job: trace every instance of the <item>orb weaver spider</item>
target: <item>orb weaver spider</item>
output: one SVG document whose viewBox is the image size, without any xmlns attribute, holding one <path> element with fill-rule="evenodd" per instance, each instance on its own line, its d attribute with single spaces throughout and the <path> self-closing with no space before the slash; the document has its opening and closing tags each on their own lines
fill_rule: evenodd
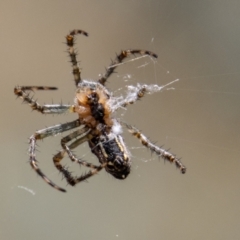
<svg viewBox="0 0 240 240">
<path fill-rule="evenodd" d="M 18 86 L 14 88 L 14 93 L 24 101 L 29 104 L 32 109 L 44 114 L 61 114 L 69 111 L 78 114 L 78 118 L 74 121 L 45 128 L 37 131 L 31 136 L 29 141 L 30 147 L 29 146 L 30 163 L 33 169 L 50 185 L 56 189 L 65 192 L 66 190 L 58 186 L 47 177 L 38 166 L 35 153 L 37 141 L 72 129 L 77 129 L 61 139 L 62 150 L 57 153 L 53 158 L 54 165 L 63 175 L 68 183 L 73 186 L 89 178 L 104 169 L 113 176 L 118 179 L 125 179 L 130 172 L 131 166 L 130 154 L 121 135 L 123 124 L 133 136 L 137 137 L 144 146 L 164 159 L 176 165 L 182 173 L 186 173 L 186 169 L 179 159 L 166 150 L 153 144 L 147 137 L 136 128 L 112 116 L 117 109 L 131 104 L 140 99 L 147 93 L 153 93 L 159 91 L 168 84 L 164 86 L 152 85 L 146 85 L 128 86 L 128 92 L 126 96 L 116 98 L 105 86 L 106 81 L 114 72 L 116 68 L 123 60 L 131 55 L 147 55 L 153 58 L 157 58 L 156 54 L 152 52 L 143 50 L 127 50 L 121 51 L 111 63 L 104 74 L 96 81 L 92 81 L 81 79 L 81 73 L 78 64 L 76 51 L 74 47 L 75 43 L 75 37 L 78 33 L 88 37 L 88 33 L 82 30 L 72 30 L 66 37 L 67 50 L 69 55 L 76 88 L 74 103 L 73 105 L 63 104 L 50 104 L 40 105 L 30 94 L 31 91 L 38 90 L 56 90 L 56 87 L 36 86 Z M 95 154 L 99 161 L 99 165 L 93 164 L 79 158 L 73 154 L 72 149 L 87 141 L 93 154 Z M 67 167 L 62 165 L 61 161 L 66 153 L 72 161 L 91 169 L 88 172 L 78 177 L 74 177 Z"/>
</svg>

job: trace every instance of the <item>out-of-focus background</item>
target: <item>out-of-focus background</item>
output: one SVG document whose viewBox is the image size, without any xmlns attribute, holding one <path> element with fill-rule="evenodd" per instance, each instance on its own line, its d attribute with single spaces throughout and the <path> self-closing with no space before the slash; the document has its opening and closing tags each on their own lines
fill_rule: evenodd
<svg viewBox="0 0 240 240">
<path fill-rule="evenodd" d="M 219 0 L 207 1 L 148 0 L 116 1 L 105 0 L 101 1 L 62 1 L 10 0 L 0 2 L 0 16 L 1 42 L 0 46 L 1 112 L 1 159 L 0 188 L 1 196 L 0 239 L 59 239 L 102 239 L 107 240 L 120 239 L 124 240 L 169 239 L 210 239 L 215 240 L 240 239 L 239 223 L 240 215 L 239 201 L 240 165 L 240 49 L 240 2 Z M 142 100 L 120 112 L 119 117 L 141 129 L 147 136 L 180 157 L 187 168 L 187 172 L 184 176 L 172 165 L 159 159 L 141 146 L 137 140 L 125 132 L 124 137 L 131 152 L 133 161 L 132 172 L 126 180 L 118 181 L 104 171 L 75 187 L 67 186 L 65 181 L 54 167 L 52 157 L 60 148 L 60 136 L 52 137 L 39 142 L 37 158 L 42 169 L 54 182 L 67 189 L 67 193 L 61 193 L 48 186 L 28 165 L 28 137 L 39 129 L 59 123 L 75 120 L 77 116 L 73 114 L 58 116 L 45 116 L 31 110 L 28 106 L 15 99 L 13 88 L 17 85 L 40 85 L 57 86 L 60 90 L 53 92 L 36 92 L 35 97 L 42 103 L 72 103 L 75 89 L 64 38 L 69 31 L 78 28 L 89 32 L 89 37 L 79 36 L 76 41 L 83 78 L 96 80 L 121 49 L 146 49 L 157 53 L 159 57 L 157 62 L 148 57 L 133 61 L 118 67 L 116 74 L 110 78 L 107 87 L 117 96 L 125 92 L 125 86 L 140 83 L 164 85 L 176 79 L 181 79 L 168 87 L 175 88 L 147 96 Z M 88 146 L 84 145 L 76 150 L 76 154 L 86 160 L 97 163 Z M 73 173 L 80 174 L 86 170 L 72 163 L 66 158 L 63 163 L 69 165 Z"/>
</svg>

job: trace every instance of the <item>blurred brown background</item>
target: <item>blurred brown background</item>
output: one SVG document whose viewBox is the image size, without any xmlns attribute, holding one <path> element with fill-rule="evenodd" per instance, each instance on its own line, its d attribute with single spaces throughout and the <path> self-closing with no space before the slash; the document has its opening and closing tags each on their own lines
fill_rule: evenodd
<svg viewBox="0 0 240 240">
<path fill-rule="evenodd" d="M 108 0 L 98 1 L 61 1 L 12 0 L 0 2 L 0 25 L 1 133 L 1 169 L 0 180 L 1 196 L 0 239 L 59 239 L 105 239 L 140 240 L 153 239 L 194 239 L 231 240 L 240 238 L 239 220 L 240 216 L 239 202 L 240 198 L 239 184 L 240 180 L 240 149 L 240 89 L 240 2 L 231 0 L 196 1 L 158 0 L 112 1 Z M 53 166 L 52 157 L 60 147 L 61 136 L 52 137 L 39 143 L 38 160 L 43 171 L 60 186 L 66 187 L 68 192 L 64 194 L 53 189 L 43 182 L 29 166 L 27 153 L 29 136 L 38 129 L 76 119 L 76 115 L 45 116 L 33 111 L 13 95 L 14 85 L 46 85 L 60 87 L 58 92 L 36 92 L 35 97 L 42 103 L 72 102 L 75 89 L 67 56 L 64 36 L 75 27 L 89 32 L 89 39 L 82 36 L 77 37 L 77 45 L 83 78 L 96 79 L 99 75 L 121 49 L 135 48 L 147 49 L 155 52 L 160 56 L 155 64 L 149 57 L 131 62 L 118 68 L 117 73 L 109 81 L 108 88 L 116 94 L 120 94 L 119 88 L 140 83 L 163 85 L 178 78 L 181 80 L 172 86 L 175 90 L 158 93 L 146 97 L 141 101 L 122 112 L 124 120 L 137 126 L 150 138 L 179 156 L 188 169 L 186 175 L 181 175 L 174 166 L 159 160 L 127 133 L 124 136 L 133 156 L 132 172 L 126 180 L 118 181 L 104 171 L 76 187 L 67 186 Z M 87 146 L 83 146 L 75 152 L 86 160 L 96 161 Z M 68 164 L 74 172 L 79 174 L 84 170 L 65 159 L 64 163 Z"/>
</svg>

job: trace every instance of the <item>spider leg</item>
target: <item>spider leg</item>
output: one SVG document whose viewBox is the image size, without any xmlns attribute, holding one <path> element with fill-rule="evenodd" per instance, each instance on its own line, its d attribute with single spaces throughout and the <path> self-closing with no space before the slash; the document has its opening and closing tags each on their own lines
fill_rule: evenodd
<svg viewBox="0 0 240 240">
<path fill-rule="evenodd" d="M 74 132 L 65 137 L 61 140 L 61 144 L 63 148 L 63 150 L 56 154 L 53 159 L 55 165 L 58 170 L 63 173 L 64 176 L 69 184 L 73 186 L 77 184 L 78 182 L 82 181 L 91 176 L 92 176 L 98 172 L 107 165 L 105 163 L 99 166 L 97 166 L 91 163 L 89 163 L 81 159 L 76 157 L 72 152 L 71 149 L 72 149 L 78 146 L 84 142 L 90 140 L 91 136 L 88 131 L 90 129 L 87 127 L 85 127 Z M 83 166 L 91 168 L 92 170 L 80 177 L 73 177 L 66 167 L 63 167 L 60 163 L 65 154 L 65 152 L 67 152 L 69 156 L 70 159 L 74 162 L 76 162 Z M 77 139 L 68 146 L 66 144 L 73 139 L 85 133 L 88 133 L 83 136 Z"/>
<path fill-rule="evenodd" d="M 146 95 L 144 94 L 148 91 L 147 89 L 148 85 L 138 85 L 137 87 L 129 86 L 128 87 L 128 88 L 132 88 L 128 93 L 124 99 L 120 100 L 119 100 L 114 104 L 112 106 L 112 110 L 113 112 L 117 110 L 119 108 L 124 108 L 129 105 L 134 103 L 138 100 L 139 100 Z"/>
<path fill-rule="evenodd" d="M 164 159 L 165 159 L 172 163 L 175 163 L 176 167 L 180 169 L 181 173 L 183 173 L 183 175 L 186 171 L 186 168 L 181 162 L 179 158 L 177 158 L 172 154 L 166 150 L 162 148 L 157 146 L 154 144 L 144 135 L 136 128 L 130 125 L 126 124 L 125 125 L 128 129 L 128 130 L 133 136 L 137 137 L 144 146 L 148 148 L 152 151 L 156 153 L 156 154 Z"/>
<path fill-rule="evenodd" d="M 145 85 L 147 84 L 140 85 L 142 84 L 137 84 L 137 86 L 131 86 L 131 85 L 127 87 L 128 89 L 128 91 L 126 95 L 123 99 L 116 101 L 117 102 L 113 104 L 112 109 L 113 112 L 119 108 L 122 107 L 126 107 L 126 106 L 134 103 L 138 100 L 139 100 L 147 94 L 151 94 L 162 90 L 165 87 L 173 83 L 178 80 L 175 80 L 163 86 L 159 86 L 155 84 Z"/>
<path fill-rule="evenodd" d="M 48 178 L 41 170 L 38 166 L 36 158 L 35 149 L 36 151 L 36 141 L 39 140 L 43 139 L 50 136 L 54 136 L 55 135 L 69 130 L 80 126 L 80 122 L 77 118 L 77 120 L 63 124 L 60 124 L 50 127 L 40 130 L 38 130 L 35 134 L 30 137 L 30 142 L 29 140 L 30 145 L 29 150 L 30 160 L 30 164 L 32 167 L 37 173 L 39 175 L 50 185 L 56 189 L 65 192 L 66 190 L 64 189 L 59 187 Z"/>
<path fill-rule="evenodd" d="M 87 162 L 80 159 L 75 156 L 74 155 L 71 151 L 68 146 L 65 146 L 67 152 L 69 156 L 72 161 L 77 162 L 87 167 L 91 168 L 91 170 L 79 177 L 72 179 L 73 181 L 69 184 L 73 185 L 77 185 L 76 184 L 81 182 L 96 174 L 104 168 L 105 168 L 108 163 L 106 162 L 103 163 L 98 166 L 91 164 L 87 163 Z"/>
<path fill-rule="evenodd" d="M 105 74 L 99 79 L 98 80 L 99 83 L 103 85 L 105 85 L 105 83 L 107 80 L 111 75 L 117 67 L 118 64 L 123 62 L 124 59 L 131 55 L 139 54 L 142 55 L 148 55 L 153 57 L 156 58 L 158 57 L 157 54 L 154 53 L 149 51 L 143 50 L 123 50 L 125 51 L 121 51 L 121 53 L 117 55 L 115 59 L 106 70 Z"/>
<path fill-rule="evenodd" d="M 23 99 L 23 101 L 28 103 L 32 109 L 44 114 L 61 114 L 69 110 L 69 111 L 73 111 L 73 107 L 72 105 L 60 104 L 51 104 L 41 105 L 35 100 L 33 98 L 28 91 L 39 90 L 54 90 L 58 89 L 56 87 L 36 86 L 18 86 L 14 88 L 14 92 L 17 97 L 19 97 Z"/>
<path fill-rule="evenodd" d="M 77 87 L 79 82 L 81 82 L 81 72 L 78 66 L 77 55 L 77 54 L 74 48 L 75 41 L 74 36 L 78 34 L 83 34 L 84 36 L 88 36 L 88 33 L 82 30 L 72 30 L 66 37 L 66 43 L 68 47 L 68 49 L 67 49 L 70 59 L 70 61 L 72 65 L 72 72 L 73 74 L 76 87 Z"/>
</svg>

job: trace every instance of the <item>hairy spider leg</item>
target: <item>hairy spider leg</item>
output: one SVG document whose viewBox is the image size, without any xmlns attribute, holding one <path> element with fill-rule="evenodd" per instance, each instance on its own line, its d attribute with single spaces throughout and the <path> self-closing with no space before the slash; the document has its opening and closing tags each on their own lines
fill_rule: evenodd
<svg viewBox="0 0 240 240">
<path fill-rule="evenodd" d="M 83 176 L 79 177 L 73 177 L 66 167 L 63 167 L 60 163 L 60 162 L 63 158 L 66 152 L 68 153 L 69 157 L 72 161 L 84 166 L 87 167 L 94 169 L 99 169 L 99 166 L 97 166 L 91 163 L 89 163 L 75 156 L 70 149 L 74 149 L 75 148 L 81 144 L 87 141 L 92 137 L 89 133 L 89 129 L 88 127 L 84 127 L 84 128 L 77 130 L 63 138 L 62 137 L 61 143 L 63 150 L 57 153 L 53 158 L 54 163 L 56 168 L 63 174 L 69 184 L 73 186 L 77 183 L 78 183 L 80 178 Z M 78 138 L 73 142 L 68 146 L 67 147 L 67 143 L 71 141 L 76 138 Z M 82 136 L 79 138 L 77 137 Z"/>
<path fill-rule="evenodd" d="M 124 50 L 119 54 L 117 55 L 114 61 L 113 60 L 107 69 L 106 67 L 106 71 L 104 75 L 99 79 L 98 78 L 98 82 L 102 84 L 103 85 L 105 85 L 105 83 L 107 80 L 111 75 L 117 67 L 118 64 L 121 63 L 126 58 L 131 55 L 139 54 L 142 55 L 148 55 L 155 58 L 159 57 L 154 53 L 150 51 L 142 50 Z"/>
<path fill-rule="evenodd" d="M 77 52 L 76 52 L 74 47 L 75 41 L 74 37 L 76 36 L 74 35 L 81 34 L 85 36 L 88 36 L 88 33 L 82 30 L 76 30 L 78 29 L 71 31 L 66 37 L 66 43 L 68 47 L 68 49 L 67 49 L 70 59 L 70 61 L 72 65 L 72 74 L 73 74 L 76 87 L 78 86 L 78 85 L 81 81 L 81 72 L 78 65 L 77 56 Z"/>
<path fill-rule="evenodd" d="M 38 166 L 35 153 L 36 149 L 36 141 L 39 140 L 43 139 L 50 136 L 54 136 L 55 135 L 69 130 L 80 126 L 81 125 L 79 120 L 77 118 L 77 120 L 63 124 L 60 124 L 53 126 L 40 130 L 36 131 L 35 134 L 30 137 L 29 143 L 30 145 L 29 150 L 30 160 L 30 164 L 35 171 L 50 185 L 56 189 L 62 191 L 62 192 L 66 192 L 66 190 L 58 186 L 49 179 L 41 170 Z"/>
<path fill-rule="evenodd" d="M 172 163 L 175 163 L 176 167 L 180 169 L 181 173 L 183 173 L 183 175 L 186 171 L 186 168 L 181 162 L 179 158 L 177 158 L 172 154 L 166 150 L 155 145 L 143 134 L 136 128 L 130 125 L 124 123 L 128 130 L 133 136 L 137 137 L 144 146 L 154 152 L 165 160 L 167 160 Z"/>
<path fill-rule="evenodd" d="M 65 150 L 66 150 L 70 158 L 73 162 L 78 162 L 78 163 L 90 168 L 92 169 L 88 172 L 79 177 L 73 179 L 74 181 L 69 184 L 73 185 L 77 185 L 76 184 L 81 182 L 96 174 L 100 171 L 107 166 L 107 164 L 109 163 L 105 162 L 98 166 L 95 165 L 82 160 L 78 158 L 71 152 L 70 147 L 66 146 L 65 145 Z M 89 138 L 87 137 L 86 137 L 87 139 Z"/>
<path fill-rule="evenodd" d="M 138 86 L 128 86 L 128 90 L 126 96 L 123 98 L 119 100 L 112 105 L 112 110 L 113 112 L 117 110 L 119 108 L 123 107 L 123 108 L 128 106 L 129 105 L 134 103 L 138 100 L 139 100 L 147 94 L 150 94 L 158 92 L 177 81 L 179 80 L 177 79 L 173 81 L 161 86 L 154 84 L 149 85 L 143 84 L 144 85 L 138 84 L 136 85 Z"/>
<path fill-rule="evenodd" d="M 133 92 L 127 96 L 123 99 L 119 101 L 115 104 L 112 106 L 112 110 L 113 112 L 117 110 L 119 108 L 124 108 L 131 104 L 133 104 L 138 100 L 140 100 L 143 96 L 144 98 L 146 91 L 147 93 L 147 85 L 141 85 L 143 86 L 139 86 L 137 90 L 133 93 Z"/>
<path fill-rule="evenodd" d="M 56 87 L 38 86 L 18 86 L 14 88 L 14 92 L 17 97 L 19 97 L 23 99 L 23 102 L 25 102 L 29 104 L 32 109 L 44 114 L 60 114 L 64 113 L 69 110 L 70 111 L 72 111 L 73 107 L 72 105 L 62 104 L 51 104 L 41 105 L 35 100 L 33 98 L 28 91 L 41 90 L 57 90 L 57 88 Z"/>
</svg>

